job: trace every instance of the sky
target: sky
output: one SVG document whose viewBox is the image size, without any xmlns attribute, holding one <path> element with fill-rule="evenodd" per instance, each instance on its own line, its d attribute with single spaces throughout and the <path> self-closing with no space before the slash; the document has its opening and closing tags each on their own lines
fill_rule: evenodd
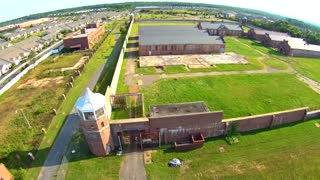
<svg viewBox="0 0 320 180">
<path fill-rule="evenodd" d="M 313 0 L 305 0 L 301 1 L 291 0 L 176 0 L 183 2 L 192 2 L 213 4 L 226 5 L 230 6 L 247 8 L 260 10 L 289 17 L 298 19 L 303 21 L 320 25 L 320 14 L 316 14 L 319 12 L 317 1 Z M 81 6 L 90 5 L 122 2 L 133 1 L 127 0 L 128 1 L 122 0 L 118 1 L 114 0 L 49 0 L 5 0 L 1 2 L 0 11 L 0 22 L 13 19 L 27 15 L 61 9 Z M 151 1 L 149 0 L 139 0 L 142 1 Z"/>
</svg>

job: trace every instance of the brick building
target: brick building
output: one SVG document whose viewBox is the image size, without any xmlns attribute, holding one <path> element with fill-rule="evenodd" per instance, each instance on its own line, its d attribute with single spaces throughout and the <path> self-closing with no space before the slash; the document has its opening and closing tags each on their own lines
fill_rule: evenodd
<svg viewBox="0 0 320 180">
<path fill-rule="evenodd" d="M 267 34 L 273 36 L 289 37 L 290 36 L 286 33 L 271 31 L 266 30 L 262 29 L 257 29 L 251 28 L 248 32 L 248 37 L 254 40 L 261 41 L 261 42 L 265 39 L 265 35 Z"/>
<path fill-rule="evenodd" d="M 214 36 L 218 35 L 219 36 L 240 36 L 243 34 L 243 30 L 240 24 L 238 23 L 223 23 L 213 22 L 215 23 L 209 22 L 201 22 L 198 24 L 198 28 L 202 30 L 207 30 L 210 35 Z"/>
<path fill-rule="evenodd" d="M 221 37 L 217 36 L 211 36 L 204 30 L 199 30 L 198 28 L 190 26 L 140 26 L 139 29 L 139 56 L 158 55 L 166 55 L 189 54 L 199 54 L 220 53 L 224 52 L 225 45 L 224 41 Z"/>
<path fill-rule="evenodd" d="M 80 34 L 73 35 L 65 38 L 63 41 L 64 47 L 68 49 L 78 50 L 82 50 L 91 49 L 95 43 L 96 44 L 99 41 L 100 37 L 104 34 L 105 30 L 104 26 L 100 26 L 99 24 L 88 24 L 86 28 L 85 29 L 81 29 Z"/>
<path fill-rule="evenodd" d="M 285 55 L 289 56 L 300 57 L 306 57 L 319 58 L 320 56 L 320 47 L 319 45 L 315 45 L 309 44 L 302 39 L 300 38 L 288 38 L 287 40 L 283 40 L 278 46 L 278 50 Z"/>
</svg>

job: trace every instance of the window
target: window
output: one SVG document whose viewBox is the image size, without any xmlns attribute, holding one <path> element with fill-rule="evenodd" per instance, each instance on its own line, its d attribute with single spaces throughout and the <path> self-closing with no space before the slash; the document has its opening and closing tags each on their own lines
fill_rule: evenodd
<svg viewBox="0 0 320 180">
<path fill-rule="evenodd" d="M 85 117 L 85 120 L 95 120 L 94 113 L 92 112 L 85 112 L 83 113 Z"/>
<path fill-rule="evenodd" d="M 93 124 L 92 126 L 91 124 L 91 130 L 94 130 L 95 129 Z"/>
<path fill-rule="evenodd" d="M 99 117 L 104 115 L 104 110 L 105 109 L 101 108 L 95 111 L 95 113 L 97 118 L 99 118 Z"/>
<path fill-rule="evenodd" d="M 104 122 L 101 122 L 101 126 L 104 127 L 105 126 Z"/>
</svg>

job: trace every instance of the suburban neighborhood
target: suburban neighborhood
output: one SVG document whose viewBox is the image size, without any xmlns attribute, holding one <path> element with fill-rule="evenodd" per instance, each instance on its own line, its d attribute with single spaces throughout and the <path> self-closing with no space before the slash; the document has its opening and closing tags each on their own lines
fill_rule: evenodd
<svg viewBox="0 0 320 180">
<path fill-rule="evenodd" d="M 320 163 L 319 158 L 320 112 L 320 26 L 262 11 L 223 5 L 176 2 L 127 2 L 74 7 L 35 14 L 0 23 L 0 132 L 0 180 L 25 179 L 125 179 L 318 179 Z"/>
</svg>

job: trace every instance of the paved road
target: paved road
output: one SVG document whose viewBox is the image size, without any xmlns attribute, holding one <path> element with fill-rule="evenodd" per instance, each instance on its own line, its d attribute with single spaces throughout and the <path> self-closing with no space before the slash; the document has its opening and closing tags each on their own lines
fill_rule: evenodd
<svg viewBox="0 0 320 180">
<path fill-rule="evenodd" d="M 123 180 L 146 180 L 146 173 L 144 165 L 143 156 L 143 151 L 138 148 L 137 144 L 131 142 L 131 143 L 128 147 L 125 154 L 125 160 L 122 164 L 120 171 L 120 179 Z"/>
<path fill-rule="evenodd" d="M 55 142 L 54 143 L 42 168 L 38 177 L 38 180 L 53 180 L 56 178 L 57 172 L 61 163 L 63 157 L 66 152 L 68 143 L 70 142 L 72 136 L 76 131 L 79 126 L 79 121 L 74 108 L 73 110 L 69 115 Z M 108 59 L 95 73 L 91 78 L 87 86 L 91 89 L 93 89 L 104 68 L 108 66 L 111 62 L 111 60 L 115 60 L 115 58 L 120 50 L 119 43 L 119 37 L 118 33 L 116 39 L 118 39 L 114 50 L 111 55 Z M 83 95 L 85 91 L 84 89 L 83 93 Z"/>
</svg>

